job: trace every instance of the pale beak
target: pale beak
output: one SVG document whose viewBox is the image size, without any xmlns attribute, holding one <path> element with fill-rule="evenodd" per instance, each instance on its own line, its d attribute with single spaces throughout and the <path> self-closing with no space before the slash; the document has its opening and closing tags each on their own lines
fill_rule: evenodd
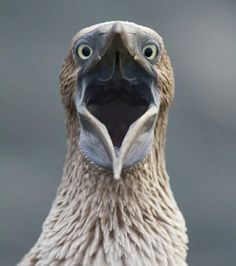
<svg viewBox="0 0 236 266">
<path fill-rule="evenodd" d="M 95 55 L 94 60 L 90 60 L 90 64 L 78 77 L 78 86 L 76 100 L 76 105 L 81 127 L 79 143 L 81 150 L 90 161 L 104 168 L 111 169 L 115 179 L 120 178 L 122 170 L 132 166 L 146 157 L 151 149 L 154 134 L 154 130 L 159 109 L 160 99 L 155 73 L 152 68 L 135 50 L 130 42 L 130 38 L 126 33 L 121 24 L 116 23 L 104 37 L 103 44 L 99 55 Z"/>
</svg>

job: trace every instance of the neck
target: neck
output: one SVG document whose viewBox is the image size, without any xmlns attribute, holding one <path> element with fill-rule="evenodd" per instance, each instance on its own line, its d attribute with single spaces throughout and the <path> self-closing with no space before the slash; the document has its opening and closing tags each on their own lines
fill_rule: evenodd
<svg viewBox="0 0 236 266">
<path fill-rule="evenodd" d="M 123 172 L 120 180 L 114 180 L 112 173 L 94 166 L 83 157 L 72 137 L 69 142 L 69 150 L 66 161 L 63 178 L 51 210 L 44 224 L 42 233 L 37 243 L 25 258 L 29 265 L 35 265 L 38 261 L 40 265 L 51 265 L 56 262 L 62 264 L 66 262 L 70 265 L 170 265 L 185 265 L 186 249 L 187 238 L 184 220 L 173 197 L 169 183 L 169 179 L 165 170 L 165 163 L 160 161 L 162 156 L 154 149 L 147 159 L 130 169 Z"/>
</svg>

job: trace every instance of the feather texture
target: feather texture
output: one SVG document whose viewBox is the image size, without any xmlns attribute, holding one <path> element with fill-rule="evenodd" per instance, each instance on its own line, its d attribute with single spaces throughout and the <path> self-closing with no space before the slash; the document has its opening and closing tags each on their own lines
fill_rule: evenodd
<svg viewBox="0 0 236 266">
<path fill-rule="evenodd" d="M 186 266 L 187 237 L 184 219 L 176 203 L 172 193 L 166 168 L 164 147 L 167 123 L 168 107 L 174 95 L 174 82 L 173 73 L 169 58 L 164 48 L 159 62 L 156 67 L 159 79 L 161 102 L 155 133 L 154 143 L 151 153 L 141 162 L 128 169 L 122 171 L 122 175 L 119 180 L 115 180 L 111 172 L 101 168 L 90 162 L 81 152 L 78 143 L 80 126 L 76 113 L 74 99 L 76 78 L 78 71 L 73 60 L 70 47 L 68 55 L 65 60 L 60 77 L 62 101 L 65 107 L 68 133 L 68 151 L 65 164 L 63 177 L 50 212 L 43 226 L 41 235 L 34 246 L 18 265 L 25 266 L 63 265 L 68 266 L 104 266 L 108 265 L 115 266 Z"/>
</svg>

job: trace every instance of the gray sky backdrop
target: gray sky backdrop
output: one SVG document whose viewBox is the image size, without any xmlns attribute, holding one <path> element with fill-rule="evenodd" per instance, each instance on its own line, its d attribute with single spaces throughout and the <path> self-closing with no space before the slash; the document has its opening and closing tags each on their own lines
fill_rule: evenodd
<svg viewBox="0 0 236 266">
<path fill-rule="evenodd" d="M 158 31 L 164 39 L 175 70 L 176 84 L 176 97 L 170 113 L 167 144 L 167 164 L 174 193 L 187 222 L 190 241 L 188 262 L 194 266 L 234 266 L 236 259 L 236 94 L 236 0 L 193 0 L 162 1 L 156 0 L 124 0 L 114 1 L 110 0 L 90 1 L 71 0 L 65 1 L 0 0 L 0 266 L 15 265 L 36 240 L 39 235 L 42 223 L 47 215 L 61 178 L 66 149 L 65 140 L 64 115 L 58 91 L 58 75 L 71 38 L 82 27 L 106 20 L 126 20 L 149 26 Z"/>
</svg>

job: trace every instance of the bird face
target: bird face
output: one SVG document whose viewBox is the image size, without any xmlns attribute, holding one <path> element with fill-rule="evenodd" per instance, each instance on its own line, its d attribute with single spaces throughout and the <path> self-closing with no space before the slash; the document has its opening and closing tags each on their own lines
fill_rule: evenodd
<svg viewBox="0 0 236 266">
<path fill-rule="evenodd" d="M 112 170 L 116 179 L 120 177 L 122 169 L 131 167 L 146 157 L 151 149 L 158 114 L 163 95 L 160 87 L 163 83 L 162 76 L 166 78 L 162 70 L 168 69 L 169 65 L 164 62 L 161 54 L 165 52 L 161 37 L 151 29 L 131 23 L 118 21 L 99 24 L 92 26 L 81 31 L 75 36 L 72 42 L 71 51 L 73 61 L 69 67 L 67 63 L 61 75 L 65 77 L 64 73 L 71 67 L 75 78 L 74 87 L 74 101 L 78 118 L 80 122 L 80 128 L 79 145 L 82 152 L 88 159 L 97 165 Z"/>
</svg>

